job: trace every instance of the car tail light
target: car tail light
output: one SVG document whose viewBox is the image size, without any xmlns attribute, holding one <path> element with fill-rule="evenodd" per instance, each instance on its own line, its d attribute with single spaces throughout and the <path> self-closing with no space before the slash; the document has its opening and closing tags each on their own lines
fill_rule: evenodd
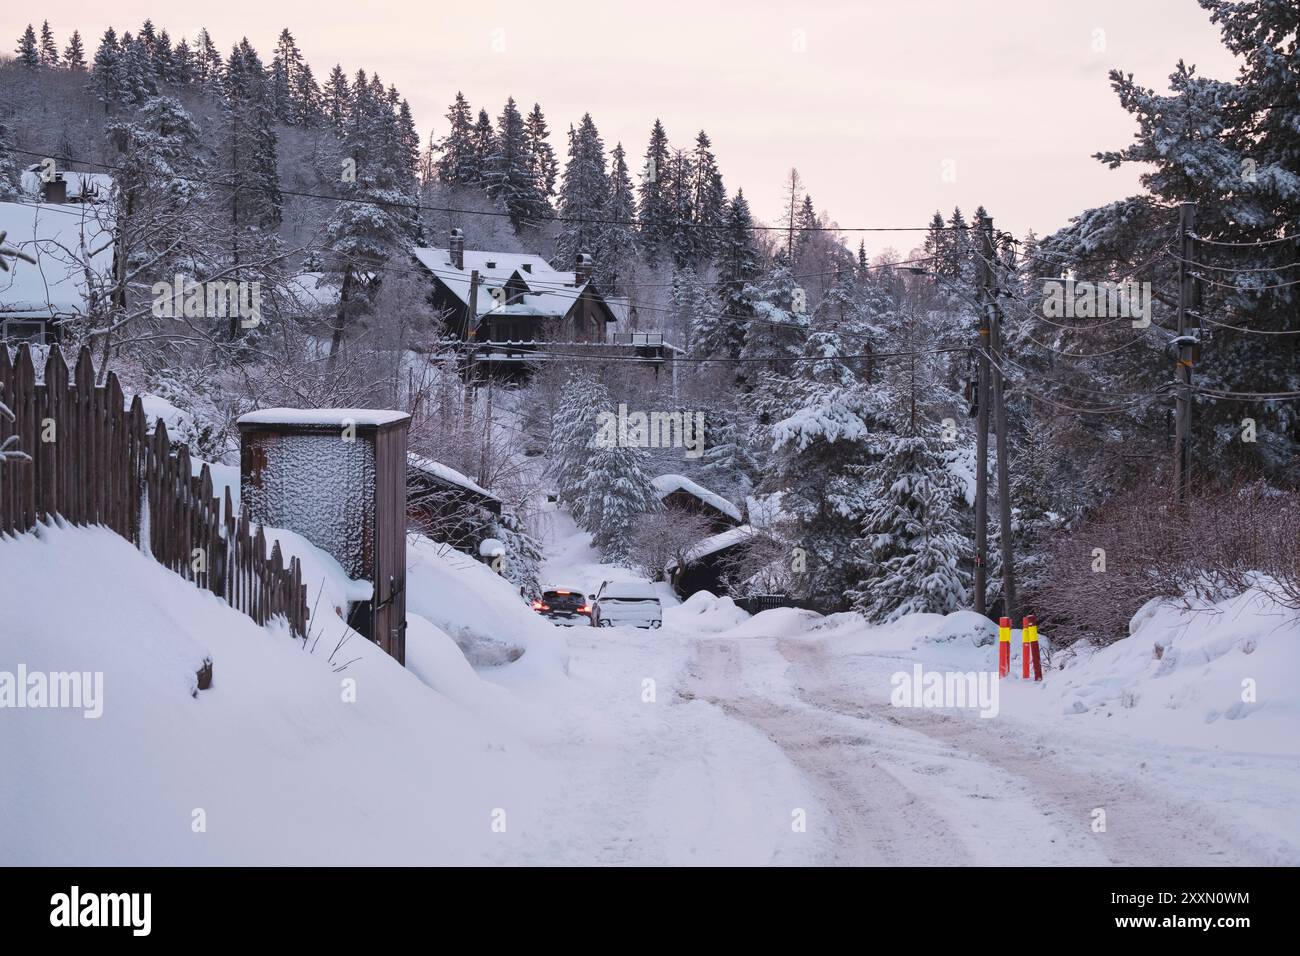
<svg viewBox="0 0 1300 956">
<path fill-rule="evenodd" d="M 540 611 L 545 611 L 550 609 L 548 605 L 545 604 L 540 601 L 532 601 L 532 609 Z"/>
<path fill-rule="evenodd" d="M 591 608 L 587 605 L 581 605 L 577 610 L 578 613 L 582 613 L 586 614 L 590 613 Z"/>
</svg>

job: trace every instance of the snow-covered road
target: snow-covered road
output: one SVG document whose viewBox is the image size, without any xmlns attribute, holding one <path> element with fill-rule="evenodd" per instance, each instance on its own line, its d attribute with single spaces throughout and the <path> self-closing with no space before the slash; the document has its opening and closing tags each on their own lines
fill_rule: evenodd
<svg viewBox="0 0 1300 956">
<path fill-rule="evenodd" d="M 1198 722 L 1172 698 L 1152 717 L 1106 703 L 1077 714 L 1063 679 L 1049 673 L 1049 686 L 1004 680 L 998 716 L 986 720 L 973 710 L 896 707 L 890 702 L 891 676 L 919 662 L 939 671 L 990 669 L 994 648 L 931 634 L 939 618 L 911 627 L 874 628 L 791 610 L 748 617 L 729 604 L 703 597 L 666 610 L 663 631 L 568 629 L 571 687 L 547 709 L 562 730 L 542 747 L 566 782 L 544 815 L 562 837 L 545 846 L 519 847 L 519 859 L 534 862 L 811 864 L 1190 865 L 1300 863 L 1300 836 L 1292 813 L 1300 770 L 1294 747 L 1257 742 L 1243 721 L 1221 721 L 1185 740 L 1162 730 L 1158 720 L 1172 712 L 1183 729 Z M 614 572 L 584 548 L 583 537 L 566 534 L 552 540 L 551 583 L 593 588 Z"/>
<path fill-rule="evenodd" d="M 1217 768 L 1202 767 L 1201 779 L 1148 772 L 1149 751 L 1117 738 L 1109 743 L 1036 731 L 1015 716 L 984 720 L 977 716 L 890 706 L 887 675 L 898 668 L 895 656 L 835 653 L 822 641 L 801 636 L 690 634 L 674 626 L 661 632 L 571 630 L 571 671 L 582 705 L 559 709 L 568 731 L 546 750 L 568 783 L 545 815 L 565 839 L 520 850 L 524 859 L 562 862 L 916 865 L 946 864 L 1153 865 L 1232 865 L 1295 861 L 1295 843 L 1250 828 L 1223 793 L 1264 779 L 1226 755 L 1207 752 L 1177 755 L 1191 766 L 1219 759 Z M 1105 811 L 1106 830 L 1094 829 L 1097 810 Z M 645 697 L 647 680 L 655 681 L 653 699 Z"/>
</svg>

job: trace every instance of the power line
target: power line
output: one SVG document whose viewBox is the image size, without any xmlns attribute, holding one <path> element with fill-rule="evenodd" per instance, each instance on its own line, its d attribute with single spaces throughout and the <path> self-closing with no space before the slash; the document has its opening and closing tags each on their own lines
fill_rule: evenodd
<svg viewBox="0 0 1300 956">
<path fill-rule="evenodd" d="M 480 210 L 434 206 L 372 198 L 349 198 L 295 190 L 279 189 L 279 195 L 338 203 L 353 203 L 420 212 L 425 211 L 456 215 L 476 215 L 500 218 L 520 218 L 505 210 Z M 972 227 L 939 227 L 925 226 L 891 227 L 864 226 L 859 227 L 821 226 L 796 227 L 797 232 L 852 232 L 856 233 L 887 232 L 965 231 Z M 551 222 L 644 227 L 647 223 L 639 218 L 611 219 L 595 217 L 569 217 L 557 213 L 529 218 L 527 222 Z M 38 151 L 14 149 L 13 152 L 46 159 L 121 172 L 124 167 L 69 156 L 54 156 Z M 157 174 L 161 178 L 173 181 L 188 182 L 231 188 L 238 184 L 205 177 L 184 176 L 177 174 Z M 722 231 L 728 229 L 725 224 L 715 225 L 685 220 L 679 220 L 672 223 L 673 228 L 683 227 Z M 750 225 L 754 231 L 789 232 L 789 226 Z"/>
</svg>

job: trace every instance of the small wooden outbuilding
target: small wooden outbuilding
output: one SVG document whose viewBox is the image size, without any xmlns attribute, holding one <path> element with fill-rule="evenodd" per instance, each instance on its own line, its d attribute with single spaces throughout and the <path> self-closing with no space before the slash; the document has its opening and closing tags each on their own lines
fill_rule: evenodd
<svg viewBox="0 0 1300 956">
<path fill-rule="evenodd" d="M 403 412 L 368 409 L 308 409 L 274 408 L 246 414 L 237 421 L 241 436 L 241 505 L 253 522 L 298 533 L 336 559 L 351 578 L 372 583 L 372 599 L 352 603 L 347 622 L 401 663 L 405 660 L 405 627 L 407 434 L 411 416 Z"/>
</svg>

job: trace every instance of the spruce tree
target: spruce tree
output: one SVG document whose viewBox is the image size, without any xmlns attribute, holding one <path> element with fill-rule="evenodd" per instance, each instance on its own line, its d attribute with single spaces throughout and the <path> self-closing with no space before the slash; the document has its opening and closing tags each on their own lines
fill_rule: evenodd
<svg viewBox="0 0 1300 956">
<path fill-rule="evenodd" d="M 19 195 L 20 174 L 14 147 L 12 133 L 8 126 L 0 122 L 0 200 L 6 200 Z"/>
<path fill-rule="evenodd" d="M 560 395 L 550 422 L 549 459 L 548 475 L 553 481 L 559 504 L 569 508 L 575 520 L 581 524 L 584 515 L 583 508 L 582 483 L 594 445 L 597 428 L 597 414 L 610 406 L 609 394 L 603 385 L 584 370 L 572 372 L 561 388 Z"/>
<path fill-rule="evenodd" d="M 59 52 L 47 19 L 42 24 L 41 32 L 40 61 L 43 66 L 54 67 L 59 64 Z"/>
<path fill-rule="evenodd" d="M 105 32 L 95 54 L 91 70 L 90 88 L 94 90 L 97 97 L 104 105 L 106 113 L 122 99 L 122 84 L 121 51 L 118 38 L 113 28 L 109 27 Z"/>
<path fill-rule="evenodd" d="M 340 65 L 336 64 L 330 73 L 323 91 L 322 108 L 326 119 L 335 130 L 341 134 L 350 109 L 351 91 L 348 80 Z"/>
<path fill-rule="evenodd" d="M 28 68 L 34 68 L 40 65 L 40 55 L 37 43 L 36 34 L 31 24 L 28 24 L 24 32 L 20 37 L 15 51 L 18 61 Z"/>
<path fill-rule="evenodd" d="M 512 224 L 517 231 L 524 224 L 535 224 L 545 216 L 548 208 L 537 187 L 533 163 L 533 154 L 525 121 L 518 109 L 513 97 L 509 97 L 497 122 L 497 129 L 492 151 L 489 155 L 484 178 L 484 188 L 488 197 L 498 202 L 509 212 Z"/>
<path fill-rule="evenodd" d="M 570 129 L 568 157 L 559 196 L 558 213 L 562 220 L 561 231 L 556 244 L 557 268 L 572 269 L 576 254 L 585 253 L 595 255 L 600 252 L 603 229 L 602 220 L 609 199 L 610 185 L 605 166 L 604 145 L 590 115 L 585 113 L 577 130 Z"/>
<path fill-rule="evenodd" d="M 536 192 L 547 205 L 555 193 L 558 171 L 558 163 L 553 149 L 548 141 L 549 135 L 547 124 L 539 104 L 535 103 L 533 108 L 526 120 L 526 127 L 531 171 Z"/>
<path fill-rule="evenodd" d="M 601 550 L 606 561 L 620 563 L 628 559 L 637 520 L 642 514 L 659 509 L 660 504 L 647 472 L 647 454 L 639 447 L 626 447 L 611 443 L 597 443 L 588 456 L 585 473 L 580 484 L 582 527 L 592 533 L 592 545 Z"/>
<path fill-rule="evenodd" d="M 75 71 L 84 71 L 86 67 L 85 53 L 82 40 L 78 31 L 74 31 L 63 54 L 63 60 L 66 67 Z"/>
<path fill-rule="evenodd" d="M 693 252 L 696 257 L 705 260 L 713 260 L 722 246 L 722 232 L 728 209 L 726 190 L 707 134 L 702 129 L 697 136 L 692 161 L 693 188 L 692 205 L 693 218 L 697 227 L 694 234 Z"/>
<path fill-rule="evenodd" d="M 439 181 L 448 186 L 462 186 L 476 184 L 478 179 L 475 138 L 471 107 L 462 93 L 458 91 L 455 99 L 446 116 L 449 123 L 448 133 L 439 144 L 440 156 L 435 164 Z"/>
<path fill-rule="evenodd" d="M 496 133 L 490 117 L 485 109 L 480 108 L 472 133 L 472 158 L 469 184 L 484 187 L 486 183 L 492 159 L 496 152 Z"/>
<path fill-rule="evenodd" d="M 670 156 L 668 137 L 661 122 L 656 118 L 652 129 L 638 188 L 638 209 L 641 228 L 640 238 L 649 262 L 653 265 L 658 261 L 671 234 L 671 209 L 665 189 L 665 179 Z"/>
<path fill-rule="evenodd" d="M 636 199 L 623 148 L 620 142 L 611 153 L 608 198 L 603 208 L 600 238 L 596 254 L 595 273 L 597 289 L 617 296 L 629 293 L 626 277 L 636 256 Z"/>
<path fill-rule="evenodd" d="M 850 595 L 856 608 L 873 621 L 886 624 L 912 613 L 951 613 L 964 605 L 970 577 L 961 567 L 967 545 L 958 525 L 956 503 L 963 491 L 949 469 L 942 443 L 924 427 L 886 438 L 881 459 L 866 470 L 865 477 L 872 490 L 871 503 L 854 550 L 859 580 Z"/>
</svg>

